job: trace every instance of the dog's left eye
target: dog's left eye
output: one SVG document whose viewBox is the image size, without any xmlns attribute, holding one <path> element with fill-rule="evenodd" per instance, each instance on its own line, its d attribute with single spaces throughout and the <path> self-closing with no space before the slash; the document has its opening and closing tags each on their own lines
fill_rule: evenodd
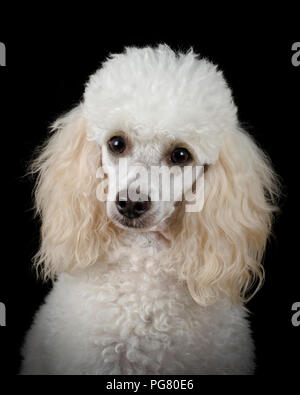
<svg viewBox="0 0 300 395">
<path fill-rule="evenodd" d="M 116 137 L 112 137 L 108 142 L 108 145 L 111 151 L 116 154 L 120 154 L 125 151 L 126 145 L 125 140 L 120 136 L 114 136 Z"/>
<path fill-rule="evenodd" d="M 181 165 L 187 164 L 191 159 L 191 155 L 187 149 L 179 147 L 174 150 L 171 155 L 171 160 L 174 164 Z"/>
</svg>

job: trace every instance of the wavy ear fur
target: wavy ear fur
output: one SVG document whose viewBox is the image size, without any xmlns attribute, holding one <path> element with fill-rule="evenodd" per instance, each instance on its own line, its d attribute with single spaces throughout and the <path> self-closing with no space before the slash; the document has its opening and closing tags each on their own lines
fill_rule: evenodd
<svg viewBox="0 0 300 395">
<path fill-rule="evenodd" d="M 246 301 L 261 285 L 264 275 L 261 261 L 271 229 L 273 214 L 277 209 L 276 203 L 279 193 L 278 181 L 268 158 L 246 132 L 238 130 L 231 133 L 224 142 L 217 162 L 209 167 L 205 175 L 205 202 L 201 213 L 186 213 L 174 228 L 174 241 L 171 256 L 172 264 L 177 264 L 179 278 L 186 281 L 192 297 L 200 304 L 207 305 L 215 300 L 223 294 L 227 295 L 234 301 Z M 35 194 L 36 210 L 42 220 L 40 249 L 35 258 L 35 264 L 40 270 L 44 278 L 53 278 L 57 273 L 85 267 L 96 262 L 101 254 L 108 254 L 114 230 L 109 225 L 105 211 L 105 203 L 98 200 L 96 196 L 97 182 L 96 176 L 101 154 L 97 143 L 86 140 L 85 120 L 81 115 L 81 107 L 79 106 L 54 123 L 51 136 L 32 165 L 32 172 L 37 174 Z M 255 288 L 252 286 L 258 280 Z"/>
<path fill-rule="evenodd" d="M 207 305 L 223 294 L 227 295 L 234 301 L 248 301 L 261 285 L 264 277 L 264 272 L 261 263 L 267 240 L 271 230 L 273 214 L 277 209 L 276 203 L 279 193 L 278 181 L 268 158 L 247 133 L 237 130 L 231 134 L 223 144 L 217 163 L 209 167 L 205 176 L 205 200 L 203 209 L 199 214 L 187 213 L 183 216 L 183 223 L 176 236 L 174 246 L 175 258 L 178 262 L 179 278 L 186 280 L 191 294 L 196 301 L 203 305 Z"/>
<path fill-rule="evenodd" d="M 104 203 L 97 200 L 96 195 L 96 189 L 97 185 L 96 174 L 97 169 L 100 164 L 100 149 L 95 142 L 86 141 L 85 119 L 81 116 L 81 107 L 79 106 L 56 121 L 52 128 L 52 134 L 32 164 L 32 172 L 37 174 L 37 179 L 35 191 L 35 199 L 36 211 L 41 217 L 41 247 L 35 258 L 35 264 L 40 270 L 44 278 L 52 278 L 58 273 L 64 271 L 70 271 L 76 268 L 95 263 L 99 256 L 99 252 L 105 248 L 105 237 L 108 233 Z"/>
</svg>

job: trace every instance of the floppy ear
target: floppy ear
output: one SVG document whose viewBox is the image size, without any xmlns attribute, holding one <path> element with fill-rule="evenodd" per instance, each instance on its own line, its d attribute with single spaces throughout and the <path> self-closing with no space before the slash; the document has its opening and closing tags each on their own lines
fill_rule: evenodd
<svg viewBox="0 0 300 395">
<path fill-rule="evenodd" d="M 86 140 L 86 121 L 82 116 L 81 105 L 56 121 L 52 127 L 51 136 L 32 165 L 32 171 L 37 174 L 37 179 L 35 193 L 35 201 L 37 213 L 41 216 L 41 247 L 35 258 L 35 264 L 41 271 L 44 278 L 49 278 L 60 272 L 67 271 L 94 263 L 97 259 L 101 250 L 105 244 L 105 228 L 107 224 L 104 203 L 97 200 L 96 193 L 97 182 L 96 175 L 97 169 L 100 164 L 100 149 L 97 144 Z"/>
<path fill-rule="evenodd" d="M 278 180 L 267 157 L 246 132 L 237 130 L 229 135 L 221 149 L 218 161 L 214 165 L 210 165 L 205 175 L 205 199 L 203 208 L 200 213 L 186 213 L 183 218 L 183 229 L 177 237 L 185 242 L 178 242 L 179 246 L 186 252 L 178 266 L 180 278 L 186 280 L 191 294 L 198 303 L 205 305 L 215 300 L 223 294 L 227 295 L 234 301 L 247 301 L 257 290 L 261 286 L 264 276 L 264 272 L 261 263 L 267 240 L 271 230 L 273 213 L 277 210 L 276 201 L 279 194 Z M 181 254 L 178 248 L 177 253 Z"/>
</svg>

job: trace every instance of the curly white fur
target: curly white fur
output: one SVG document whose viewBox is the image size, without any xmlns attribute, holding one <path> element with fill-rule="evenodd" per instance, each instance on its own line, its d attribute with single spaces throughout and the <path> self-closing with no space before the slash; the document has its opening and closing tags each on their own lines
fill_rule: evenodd
<svg viewBox="0 0 300 395">
<path fill-rule="evenodd" d="M 38 174 L 36 190 L 36 208 L 42 219 L 41 247 L 35 259 L 37 267 L 45 278 L 57 278 L 52 291 L 37 314 L 24 346 L 23 373 L 108 374 L 159 374 L 252 373 L 254 368 L 254 350 L 243 304 L 261 285 L 263 278 L 262 257 L 270 231 L 278 193 L 278 184 L 268 158 L 239 125 L 231 93 L 221 73 L 214 65 L 190 52 L 186 54 L 175 54 L 170 48 L 162 45 L 156 48 L 128 48 L 123 54 L 111 56 L 88 82 L 82 104 L 54 123 L 52 135 L 33 164 L 33 171 Z M 155 232 L 133 232 L 119 228 L 107 215 L 106 204 L 96 199 L 97 180 L 95 176 L 108 137 L 121 130 L 140 143 L 139 149 L 170 139 L 184 142 L 190 146 L 198 163 L 209 165 L 205 177 L 205 202 L 201 213 L 186 213 L 180 204 L 166 222 L 169 245 Z"/>
</svg>

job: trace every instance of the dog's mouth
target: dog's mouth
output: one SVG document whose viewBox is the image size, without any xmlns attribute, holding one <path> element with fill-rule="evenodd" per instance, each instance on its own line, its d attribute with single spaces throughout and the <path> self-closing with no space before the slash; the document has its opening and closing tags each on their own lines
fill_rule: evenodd
<svg viewBox="0 0 300 395">
<path fill-rule="evenodd" d="M 149 221 L 146 221 L 141 218 L 132 219 L 121 216 L 115 215 L 113 215 L 111 219 L 118 226 L 124 229 L 124 228 L 128 229 L 137 230 L 145 230 L 149 229 L 153 225 L 146 223 Z"/>
<path fill-rule="evenodd" d="M 174 210 L 174 206 L 173 206 L 167 210 L 162 210 L 159 206 L 158 208 L 154 206 L 146 212 L 136 217 L 131 217 L 127 215 L 123 215 L 117 211 L 115 203 L 109 203 L 108 205 L 107 212 L 108 218 L 117 226 L 122 229 L 145 232 L 146 231 L 152 231 L 163 223 L 170 217 Z"/>
<path fill-rule="evenodd" d="M 111 219 L 116 225 L 122 229 L 131 230 L 137 232 L 137 231 L 144 232 L 148 232 L 152 234 L 154 238 L 162 247 L 166 248 L 170 248 L 171 244 L 171 241 L 168 235 L 163 226 L 150 224 L 146 221 L 140 218 L 136 219 L 129 219 L 125 217 L 121 217 L 116 215 L 112 215 Z"/>
</svg>

